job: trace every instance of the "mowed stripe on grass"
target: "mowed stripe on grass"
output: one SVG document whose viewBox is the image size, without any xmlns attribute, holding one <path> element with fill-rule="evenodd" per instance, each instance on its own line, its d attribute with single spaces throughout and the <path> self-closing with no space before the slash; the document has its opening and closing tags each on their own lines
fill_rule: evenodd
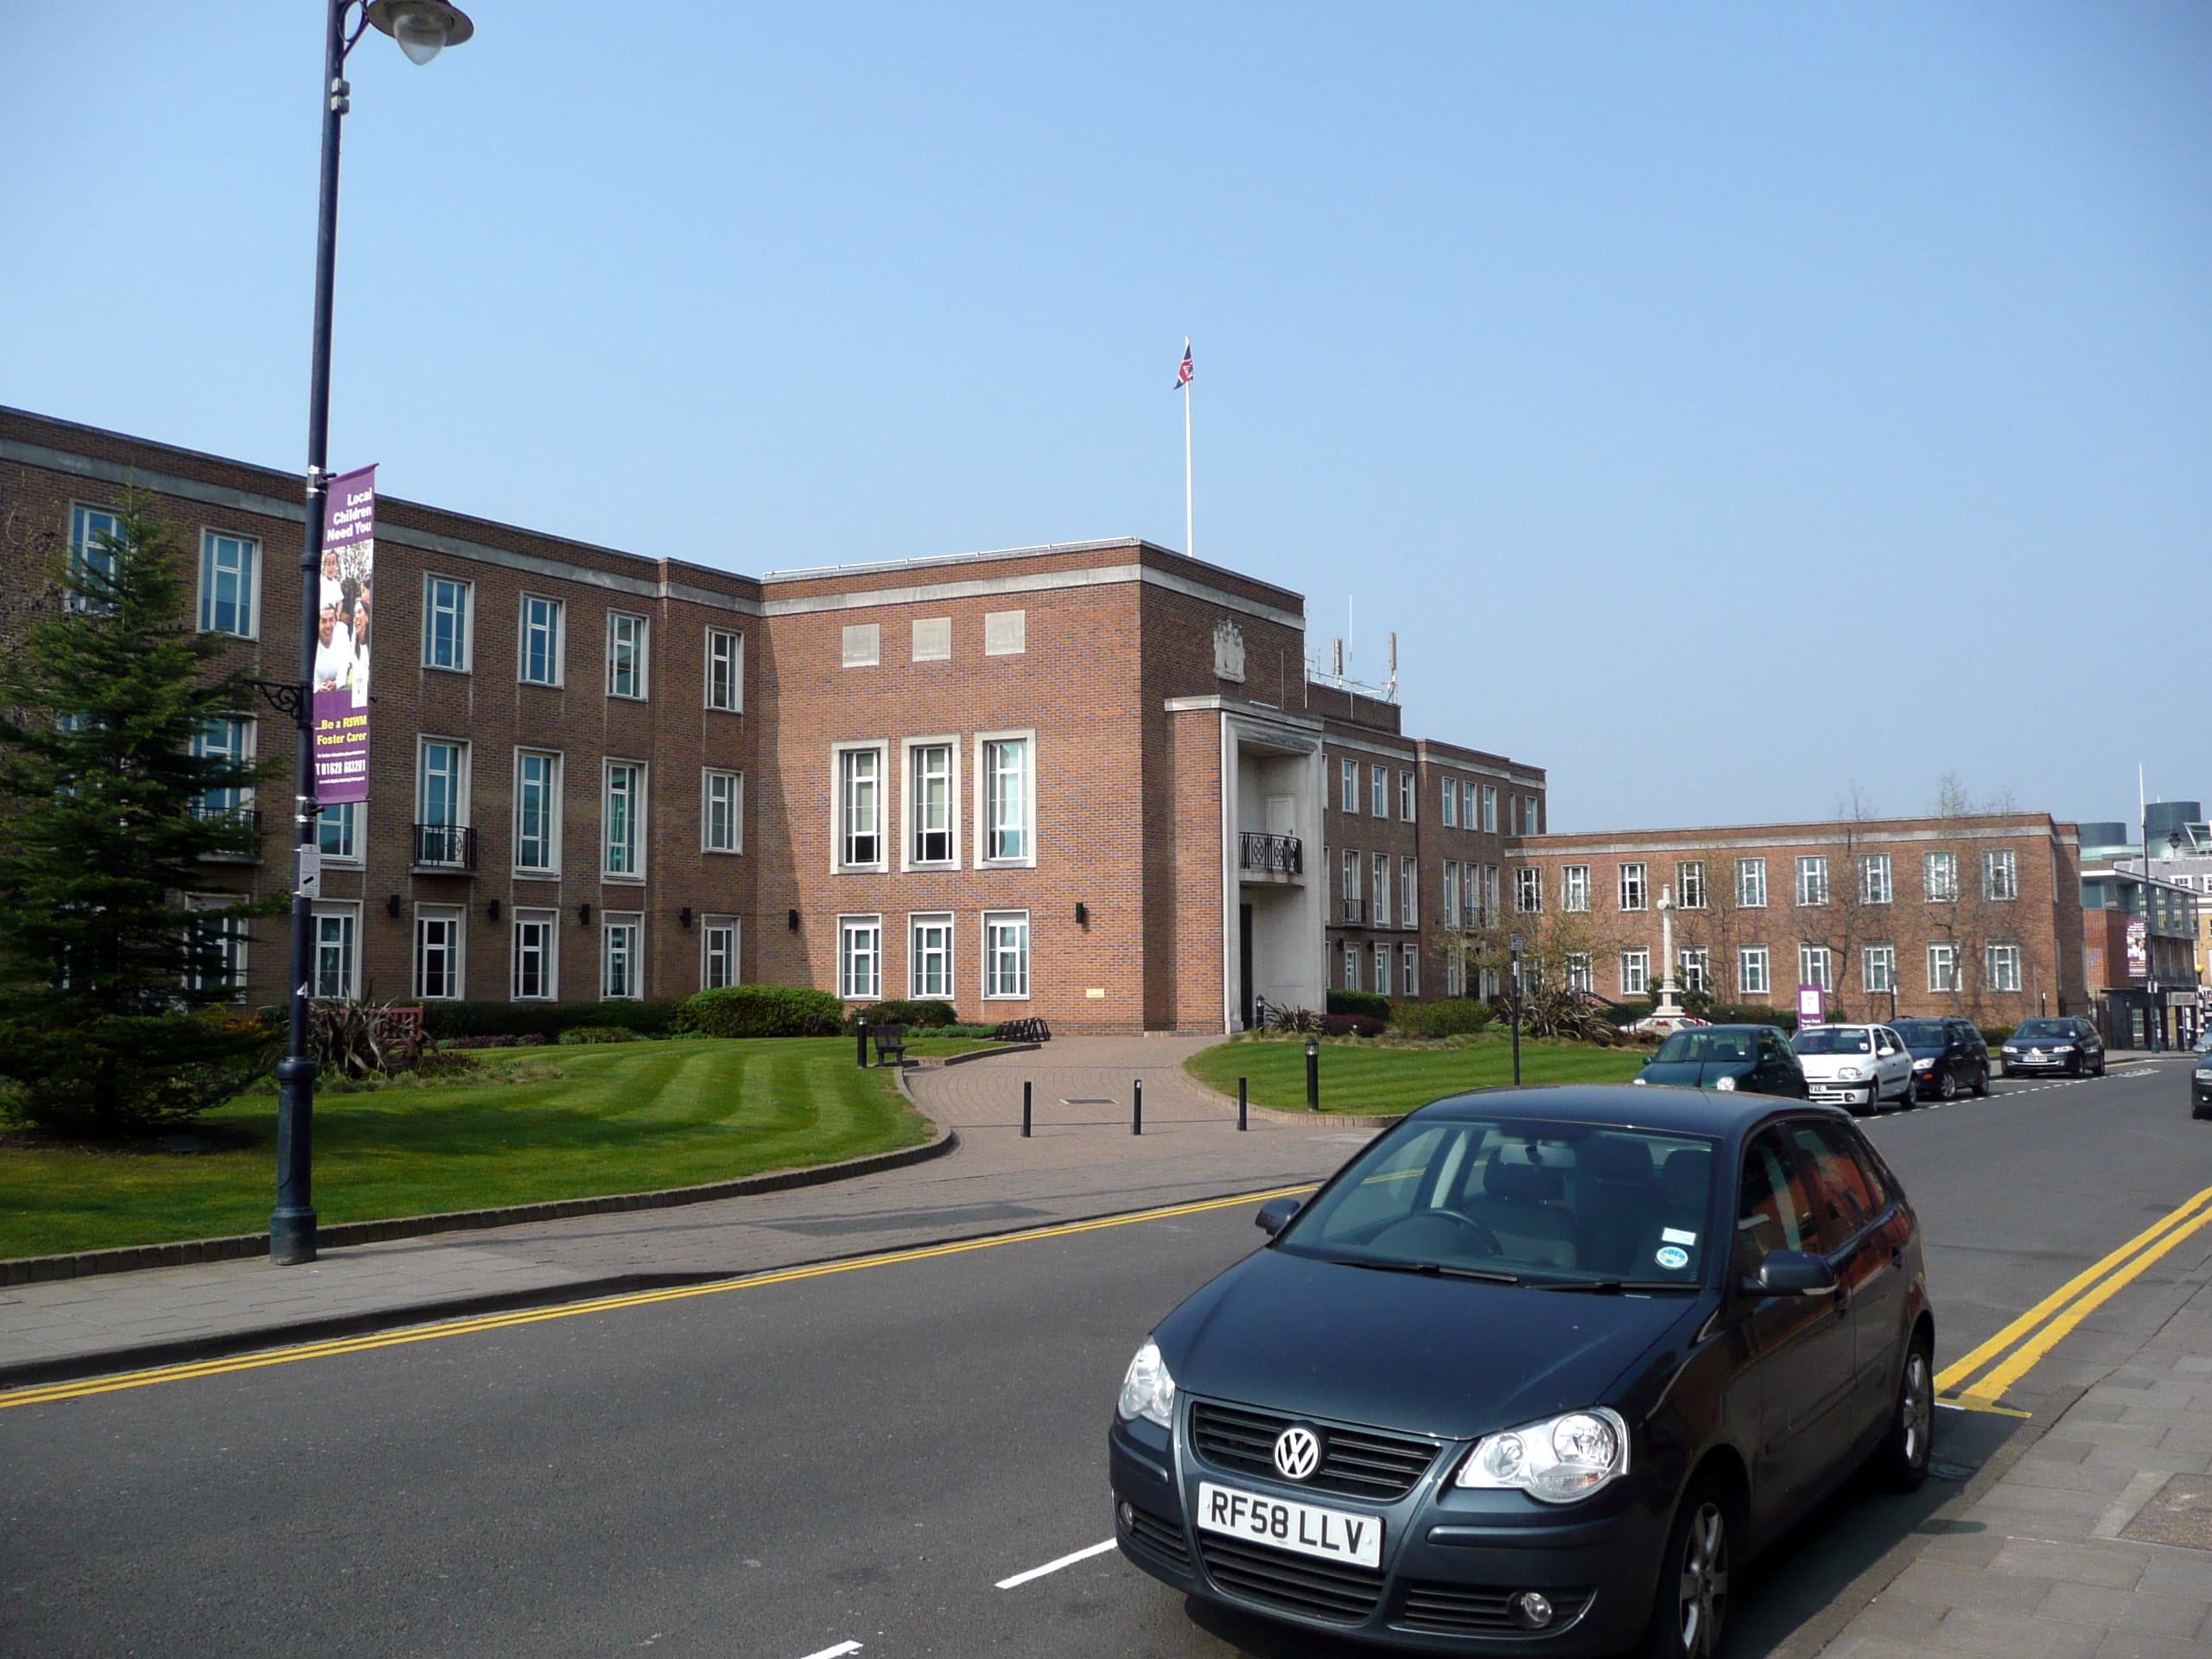
<svg viewBox="0 0 2212 1659">
<path fill-rule="evenodd" d="M 1408 1112 L 1450 1094 L 1513 1083 L 1510 1042 L 1487 1039 L 1457 1048 L 1387 1047 L 1323 1043 L 1319 1058 L 1321 1107 L 1324 1112 L 1383 1115 Z M 1190 1073 L 1210 1088 L 1234 1098 L 1239 1076 L 1248 1077 L 1253 1103 L 1284 1110 L 1303 1110 L 1306 1103 L 1304 1039 L 1241 1040 L 1208 1048 L 1185 1062 Z M 1589 1045 L 1524 1040 L 1522 1046 L 1522 1080 L 1527 1084 L 1629 1081 L 1649 1057 L 1647 1050 L 1603 1048 Z"/>
</svg>

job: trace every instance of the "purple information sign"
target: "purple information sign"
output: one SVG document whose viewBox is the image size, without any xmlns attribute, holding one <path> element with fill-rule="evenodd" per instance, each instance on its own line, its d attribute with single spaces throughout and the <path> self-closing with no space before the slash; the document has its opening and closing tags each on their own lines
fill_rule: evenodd
<svg viewBox="0 0 2212 1659">
<path fill-rule="evenodd" d="M 314 750 L 316 798 L 321 805 L 364 802 L 367 796 L 370 711 L 369 699 L 375 523 L 375 471 L 372 466 L 331 479 L 327 499 L 323 556 L 320 580 L 319 634 L 313 675 Z"/>
</svg>

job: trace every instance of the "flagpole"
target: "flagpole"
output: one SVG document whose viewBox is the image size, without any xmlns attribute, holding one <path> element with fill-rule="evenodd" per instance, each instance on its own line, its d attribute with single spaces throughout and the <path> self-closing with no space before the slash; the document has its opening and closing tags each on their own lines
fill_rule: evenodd
<svg viewBox="0 0 2212 1659">
<path fill-rule="evenodd" d="M 1194 557 L 1192 454 L 1192 381 L 1185 380 L 1183 386 L 1185 409 L 1185 556 Z"/>
</svg>

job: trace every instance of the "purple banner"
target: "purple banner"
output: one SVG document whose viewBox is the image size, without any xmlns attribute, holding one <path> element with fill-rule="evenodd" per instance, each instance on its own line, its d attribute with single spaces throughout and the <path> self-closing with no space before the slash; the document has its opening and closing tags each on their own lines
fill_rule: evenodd
<svg viewBox="0 0 2212 1659">
<path fill-rule="evenodd" d="M 375 469 L 372 466 L 331 479 L 327 494 L 317 644 L 313 677 L 314 749 L 316 797 L 321 805 L 364 802 L 368 795 L 369 696 L 375 524 Z"/>
</svg>

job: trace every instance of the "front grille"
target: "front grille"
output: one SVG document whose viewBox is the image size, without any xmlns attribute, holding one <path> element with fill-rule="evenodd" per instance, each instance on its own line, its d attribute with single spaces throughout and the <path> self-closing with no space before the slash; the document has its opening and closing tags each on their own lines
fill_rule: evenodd
<svg viewBox="0 0 2212 1659">
<path fill-rule="evenodd" d="M 1131 1519 L 1127 1529 L 1129 1541 L 1144 1553 L 1178 1570 L 1187 1573 L 1191 1565 L 1189 1551 L 1180 1526 L 1131 1505 Z"/>
<path fill-rule="evenodd" d="M 1409 1630 L 1441 1634 L 1537 1634 L 1515 1624 L 1510 1611 L 1512 1598 L 1529 1586 L 1504 1588 L 1414 1581 L 1404 1586 L 1395 1624 Z M 1589 1588 L 1541 1591 L 1554 1610 L 1547 1630 L 1559 1630 L 1573 1622 L 1587 1606 L 1594 1592 Z"/>
<path fill-rule="evenodd" d="M 1390 1502 L 1409 1492 L 1435 1458 L 1439 1448 L 1434 1441 L 1372 1429 L 1321 1427 L 1325 1450 L 1320 1465 L 1301 1487 L 1380 1502 Z M 1217 1468 L 1281 1480 L 1273 1459 L 1273 1446 L 1281 1432 L 1301 1420 L 1286 1414 L 1200 1401 L 1192 1406 L 1190 1421 L 1191 1445 L 1200 1459 Z"/>
<path fill-rule="evenodd" d="M 1198 1535 L 1199 1554 L 1209 1577 L 1218 1588 L 1244 1599 L 1309 1617 L 1349 1624 L 1362 1624 L 1372 1615 L 1380 1600 L 1383 1580 L 1380 1572 L 1311 1559 L 1201 1531 Z"/>
</svg>

